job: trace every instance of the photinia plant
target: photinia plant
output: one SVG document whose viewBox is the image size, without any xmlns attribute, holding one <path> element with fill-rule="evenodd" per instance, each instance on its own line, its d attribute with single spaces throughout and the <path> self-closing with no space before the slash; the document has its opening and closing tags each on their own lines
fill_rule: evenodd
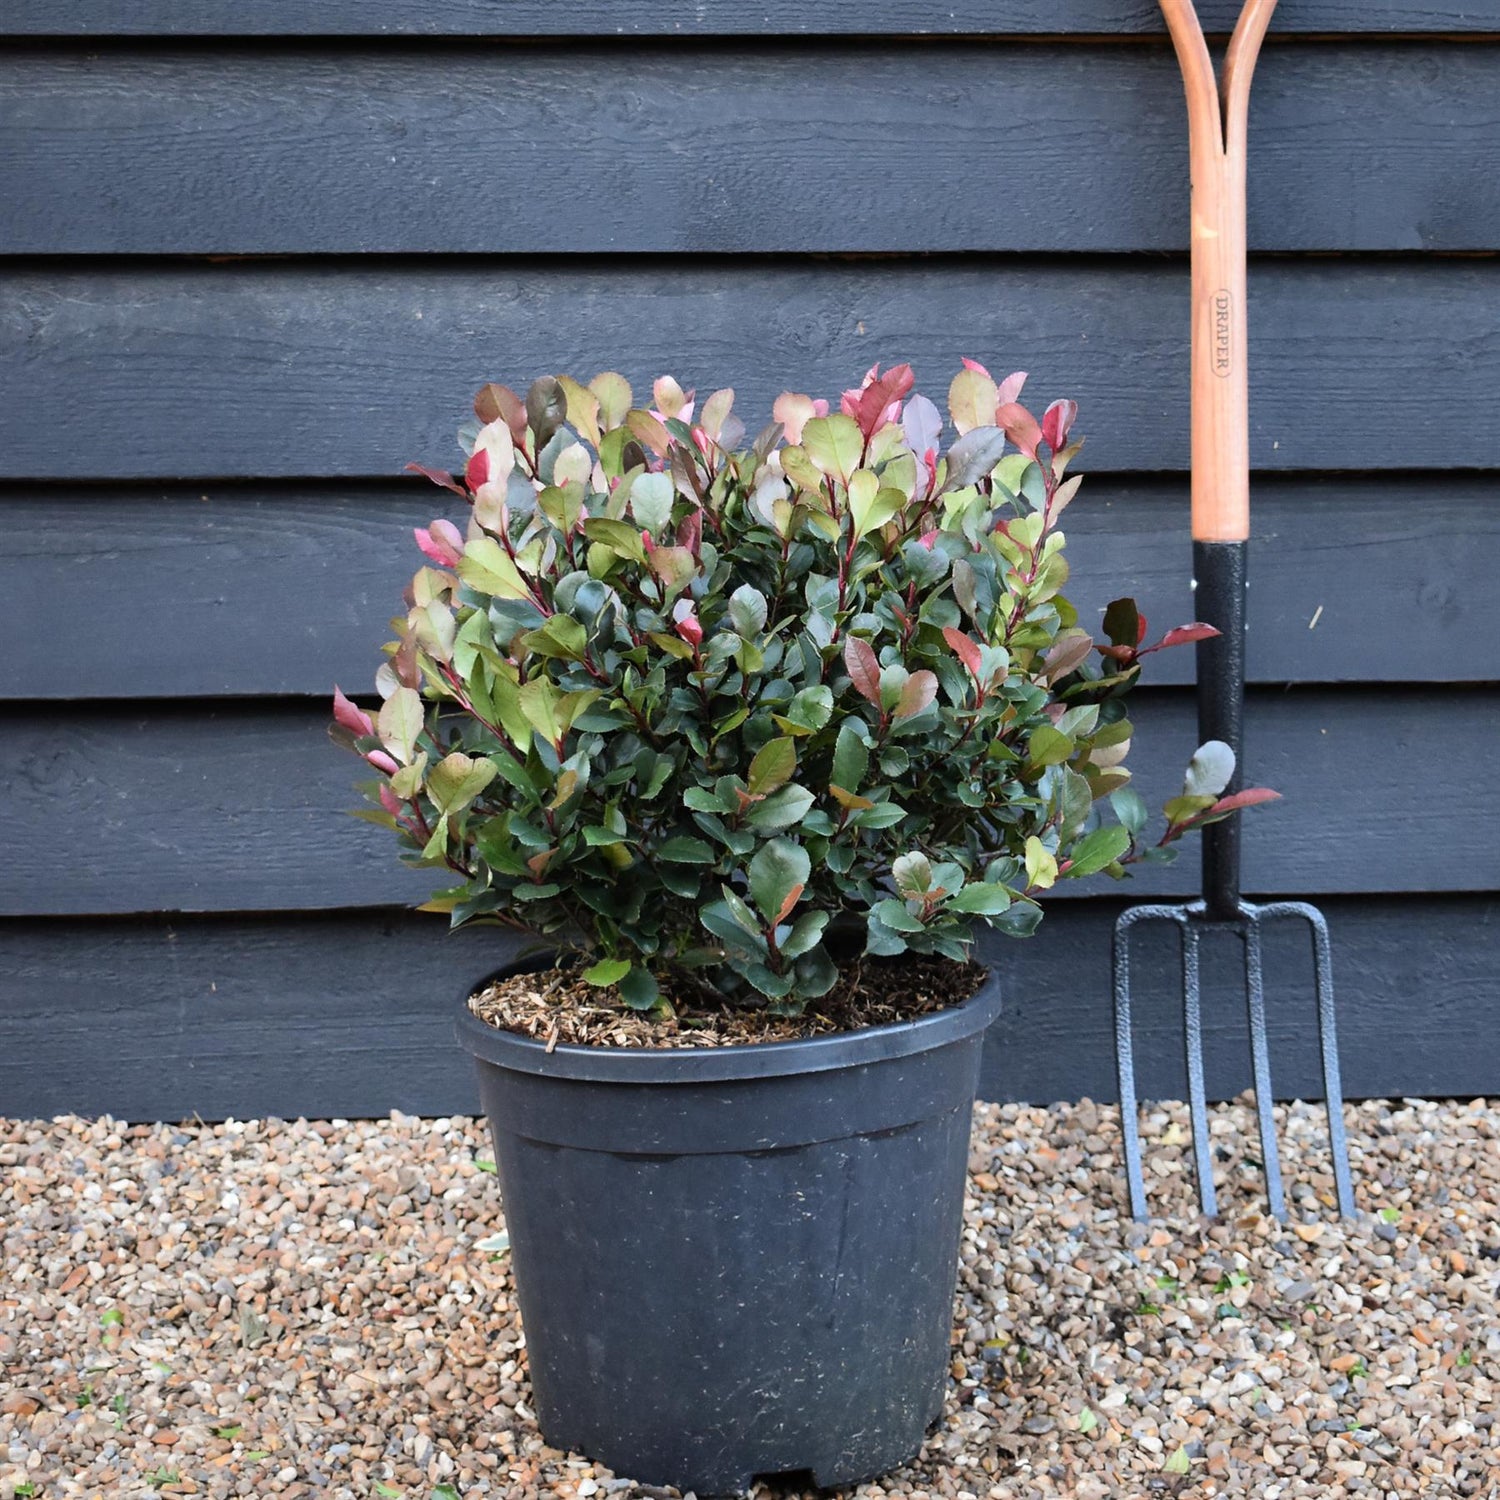
<svg viewBox="0 0 1500 1500">
<path fill-rule="evenodd" d="M 335 735 L 377 770 L 366 818 L 396 831 L 408 862 L 457 877 L 426 905 L 461 923 L 496 921 L 589 955 L 586 977 L 642 1010 L 709 996 L 796 1012 L 835 983 L 833 939 L 855 927 L 868 953 L 966 956 L 976 922 L 1024 937 L 1042 918 L 1038 898 L 1056 883 L 1172 857 L 1181 835 L 1274 794 L 1260 789 L 1222 796 L 1234 769 L 1227 746 L 1202 746 L 1155 842 L 1125 762 L 1132 740 L 1125 699 L 1150 652 L 1215 633 L 1192 623 L 1145 647 L 1146 625 L 1129 599 L 1111 604 L 1096 642 L 1061 592 L 1069 575 L 1059 523 L 1078 490 L 1074 402 L 1054 400 L 1038 419 L 1019 402 L 1025 374 L 998 381 L 968 360 L 948 390 L 948 420 L 914 388 L 910 367 L 875 368 L 837 404 L 783 393 L 770 424 L 749 444 L 727 388 L 701 402 L 665 376 L 642 406 L 619 374 L 539 379 L 523 398 L 493 383 L 478 392 L 462 476 L 412 466 L 466 502 L 464 524 L 441 518 L 415 534 L 424 555 L 376 682 L 383 702 L 373 715 L 335 691 Z"/>
</svg>

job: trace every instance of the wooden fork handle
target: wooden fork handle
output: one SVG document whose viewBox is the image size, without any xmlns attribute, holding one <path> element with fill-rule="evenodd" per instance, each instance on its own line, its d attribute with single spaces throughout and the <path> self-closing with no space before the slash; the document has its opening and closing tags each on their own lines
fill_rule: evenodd
<svg viewBox="0 0 1500 1500">
<path fill-rule="evenodd" d="M 1221 84 L 1217 79 L 1192 0 L 1159 0 L 1184 78 L 1189 120 L 1191 191 L 1192 374 L 1191 402 L 1192 535 L 1198 541 L 1244 541 L 1249 537 L 1249 492 L 1245 202 L 1246 128 L 1251 77 L 1276 0 L 1246 0 L 1228 48 Z"/>
</svg>

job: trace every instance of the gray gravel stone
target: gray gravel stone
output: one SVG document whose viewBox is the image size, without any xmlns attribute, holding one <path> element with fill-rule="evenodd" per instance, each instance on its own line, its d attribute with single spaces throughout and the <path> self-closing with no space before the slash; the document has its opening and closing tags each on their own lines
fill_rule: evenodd
<svg viewBox="0 0 1500 1500">
<path fill-rule="evenodd" d="M 1098 1105 L 977 1108 L 954 1334 L 955 1386 L 922 1457 L 859 1494 L 974 1500 L 1170 1495 L 1294 1497 L 1500 1495 L 1500 1314 L 1500 1111 L 1486 1103 L 1351 1105 L 1347 1122 L 1363 1218 L 1337 1222 L 1318 1109 L 1278 1106 L 1295 1222 L 1280 1227 L 1263 1214 L 1257 1173 L 1237 1170 L 1255 1123 L 1243 1101 L 1211 1113 L 1224 1218 L 1211 1224 L 1195 1216 L 1181 1107 L 1153 1105 L 1142 1116 L 1158 1221 L 1139 1227 L 1123 1216 L 1116 1111 Z M 390 1491 L 425 1500 L 444 1484 L 465 1500 L 668 1496 L 546 1446 L 535 1428 L 508 1258 L 475 1248 L 504 1225 L 481 1122 L 394 1117 L 369 1123 L 256 1121 L 173 1128 L 75 1120 L 0 1123 L 0 1500 L 29 1485 L 42 1500 L 190 1495 L 362 1500 Z"/>
</svg>

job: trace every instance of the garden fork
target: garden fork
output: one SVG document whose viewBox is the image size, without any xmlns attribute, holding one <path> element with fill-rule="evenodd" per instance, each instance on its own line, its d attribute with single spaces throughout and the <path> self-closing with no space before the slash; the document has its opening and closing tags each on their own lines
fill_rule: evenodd
<svg viewBox="0 0 1500 1500">
<path fill-rule="evenodd" d="M 1245 191 L 1246 133 L 1250 79 L 1276 0 L 1247 0 L 1231 38 L 1219 83 L 1192 0 L 1160 0 L 1184 79 L 1189 117 L 1191 184 L 1191 445 L 1195 615 L 1221 633 L 1197 644 L 1198 739 L 1225 741 L 1235 753 L 1235 773 L 1227 792 L 1240 786 L 1245 668 L 1246 551 L 1249 534 L 1248 401 L 1245 276 Z M 1269 1205 L 1277 1220 L 1287 1217 L 1275 1131 L 1262 969 L 1261 924 L 1276 918 L 1304 919 L 1311 929 L 1320 1045 L 1333 1169 L 1340 1214 L 1354 1214 L 1340 1088 L 1329 933 L 1318 909 L 1297 901 L 1254 906 L 1240 897 L 1240 819 L 1236 816 L 1203 828 L 1202 899 L 1186 905 L 1144 905 L 1122 912 L 1114 934 L 1114 1022 L 1125 1161 L 1132 1216 L 1146 1219 L 1131 1027 L 1129 944 L 1132 929 L 1151 920 L 1175 923 L 1181 936 L 1185 1046 L 1195 1171 L 1203 1215 L 1217 1214 L 1203 1072 L 1199 954 L 1204 933 L 1229 932 L 1243 944 L 1254 1089 Z"/>
</svg>

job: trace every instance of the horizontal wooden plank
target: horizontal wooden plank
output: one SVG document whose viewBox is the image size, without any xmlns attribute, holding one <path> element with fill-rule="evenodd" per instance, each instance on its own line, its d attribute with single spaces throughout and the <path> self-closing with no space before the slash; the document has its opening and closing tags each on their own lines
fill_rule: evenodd
<svg viewBox="0 0 1500 1500">
<path fill-rule="evenodd" d="M 510 941 L 491 932 L 448 933 L 438 918 L 375 911 L 327 915 L 0 922 L 0 1114 L 25 1117 L 109 1113 L 122 1119 L 381 1116 L 393 1108 L 424 1115 L 466 1114 L 478 1108 L 472 1073 L 452 1035 L 452 1010 L 464 988 L 505 961 Z M 1498 999 L 1494 958 L 1500 903 L 1493 897 L 1331 899 L 1325 903 L 1334 945 L 1344 1081 L 1349 1098 L 1500 1094 L 1500 1059 L 1473 1039 L 1487 1035 Z M 981 1097 L 1038 1101 L 1114 1097 L 1108 992 L 1109 937 L 1118 903 L 1085 900 L 1056 909 L 1034 939 L 990 946 L 1004 983 L 1005 1006 L 987 1041 Z M 1267 931 L 1268 997 L 1278 1097 L 1315 1097 L 1320 1092 L 1303 935 L 1279 924 Z M 1165 940 L 1136 946 L 1138 1042 L 1143 1098 L 1183 1097 L 1174 959 Z M 1207 1079 L 1213 1097 L 1232 1096 L 1249 1082 L 1236 980 L 1209 964 L 1205 1030 Z"/>
<path fill-rule="evenodd" d="M 1187 465 L 1187 274 L 1182 264 L 963 259 L 900 262 L 673 261 L 170 266 L 11 270 L 0 282 L 0 477 L 337 476 L 395 474 L 410 457 L 444 464 L 456 455 L 452 431 L 484 379 L 524 381 L 543 371 L 617 368 L 640 385 L 666 369 L 705 389 L 732 383 L 752 424 L 784 388 L 836 393 L 877 360 L 910 359 L 938 397 L 963 354 L 1032 371 L 1036 401 L 1064 392 L 1081 400 L 1093 470 L 1180 470 Z M 1251 269 L 1252 464 L 1263 469 L 1487 468 L 1500 450 L 1500 344 L 1493 327 L 1500 263 L 1456 260 L 1412 264 L 1269 261 Z"/>
<path fill-rule="evenodd" d="M 180 48 L 106 53 L 19 50 L 0 62 L 0 253 L 870 252 L 1186 250 L 1188 230 L 1186 128 L 1179 71 L 1168 47 L 975 45 L 854 47 L 810 56 L 796 44 L 650 49 L 614 45 L 494 49 L 303 48 L 264 56 Z M 1248 240 L 1257 250 L 1464 250 L 1500 247 L 1500 45 L 1436 46 L 1287 44 L 1266 50 L 1253 98 Z M 480 145 L 503 147 L 508 187 L 475 175 Z M 998 153 L 1007 166 L 994 178 L 978 166 Z"/>
<path fill-rule="evenodd" d="M 250 703 L 195 710 L 176 706 L 39 706 L 0 721 L 0 804 L 8 808 L 6 859 L 0 867 L 0 916 L 131 912 L 318 909 L 420 901 L 439 881 L 398 865 L 389 835 L 348 815 L 359 763 L 329 746 L 319 705 Z M 1490 755 L 1497 703 L 1494 689 L 1252 691 L 1247 752 L 1251 779 L 1281 789 L 1286 800 L 1247 819 L 1245 889 L 1253 893 L 1500 889 L 1500 849 L 1492 835 L 1500 810 L 1500 781 L 1475 773 Z M 1196 741 L 1191 693 L 1157 688 L 1139 696 L 1134 766 L 1140 787 L 1154 806 L 1176 791 Z M 1198 881 L 1195 856 L 1131 881 L 1132 895 L 1191 892 Z M 1068 882 L 1070 898 L 1095 889 Z"/>
<path fill-rule="evenodd" d="M 828 0 L 766 0 L 749 5 L 731 0 L 696 0 L 692 6 L 648 6 L 611 0 L 581 0 L 561 6 L 552 0 L 428 0 L 417 6 L 402 0 L 320 0 L 316 6 L 289 6 L 285 0 L 68 0 L 9 0 L 0 15 L 0 35 L 87 36 L 474 36 L 479 37 L 604 36 L 919 35 L 1151 34 L 1163 30 L 1159 10 L 1150 0 L 1014 0 L 1000 7 L 983 0 L 952 0 L 938 7 L 907 0 L 865 0 L 857 6 Z M 1283 7 L 1273 19 L 1277 32 L 1471 33 L 1500 30 L 1500 5 L 1494 0 L 1472 0 L 1460 6 L 1414 4 L 1407 0 L 1308 0 Z M 1239 8 L 1234 0 L 1205 0 L 1197 7 L 1207 30 L 1230 31 Z"/>
<path fill-rule="evenodd" d="M 364 686 L 409 573 L 419 563 L 410 528 L 452 511 L 444 494 L 414 480 L 368 484 L 216 485 L 200 487 L 11 487 L 0 491 L 0 592 L 19 619 L 49 619 L 47 650 L 22 652 L 0 678 L 0 698 L 61 699 L 326 694 L 330 682 Z M 1490 681 L 1497 675 L 1490 623 L 1500 612 L 1500 477 L 1439 475 L 1424 479 L 1417 499 L 1409 476 L 1263 476 L 1255 485 L 1249 669 L 1256 682 Z M 1088 622 L 1112 598 L 1131 593 L 1160 627 L 1193 617 L 1185 479 L 1100 476 L 1090 481 L 1066 518 L 1075 578 L 1068 591 Z M 1150 681 L 1175 684 L 1193 680 L 1191 651 L 1154 658 Z M 57 610 L 54 603 L 83 590 L 88 610 Z"/>
</svg>

